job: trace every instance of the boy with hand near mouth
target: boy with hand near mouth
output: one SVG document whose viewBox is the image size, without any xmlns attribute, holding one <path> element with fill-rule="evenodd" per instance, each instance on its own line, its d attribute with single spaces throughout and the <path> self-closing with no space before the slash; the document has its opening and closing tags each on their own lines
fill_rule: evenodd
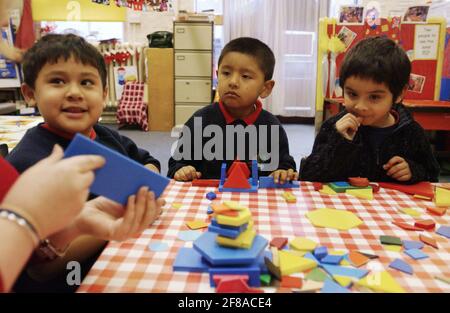
<svg viewBox="0 0 450 313">
<path fill-rule="evenodd" d="M 422 181 L 438 182 L 439 166 L 433 154 L 429 143 L 421 126 L 414 120 L 409 112 L 401 103 L 406 92 L 411 70 L 411 64 L 405 52 L 391 40 L 383 37 L 375 37 L 362 40 L 348 52 L 340 69 L 340 84 L 344 91 L 344 111 L 326 121 L 316 138 L 311 155 L 301 161 L 300 175 L 302 180 L 326 182 L 345 181 L 350 177 L 365 177 L 372 181 L 390 181 L 410 184 Z"/>
</svg>

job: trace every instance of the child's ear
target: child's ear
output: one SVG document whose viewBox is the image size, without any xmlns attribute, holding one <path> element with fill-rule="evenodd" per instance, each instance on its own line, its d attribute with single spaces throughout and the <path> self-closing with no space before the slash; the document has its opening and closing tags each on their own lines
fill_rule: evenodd
<svg viewBox="0 0 450 313">
<path fill-rule="evenodd" d="M 26 102 L 29 106 L 36 106 L 37 104 L 37 102 L 35 96 L 35 92 L 33 88 L 32 88 L 28 85 L 24 83 L 21 86 L 21 91 L 24 98 Z"/>
<path fill-rule="evenodd" d="M 401 93 L 394 102 L 396 104 L 402 102 L 406 94 L 408 87 L 409 86 L 405 86 Z"/>
<path fill-rule="evenodd" d="M 106 101 L 106 100 L 108 96 L 109 90 L 108 91 L 108 86 L 105 86 L 103 92 L 103 101 L 105 105 Z"/>
<path fill-rule="evenodd" d="M 264 98 L 268 97 L 271 93 L 275 85 L 275 81 L 273 80 L 269 80 L 264 83 L 263 89 L 260 95 L 260 97 L 264 99 Z"/>
</svg>

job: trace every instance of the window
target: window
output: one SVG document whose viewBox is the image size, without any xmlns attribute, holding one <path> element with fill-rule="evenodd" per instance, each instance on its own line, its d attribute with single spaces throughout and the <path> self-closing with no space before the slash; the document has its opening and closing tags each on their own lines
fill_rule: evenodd
<svg viewBox="0 0 450 313">
<path fill-rule="evenodd" d="M 41 22 L 41 28 L 51 32 L 61 34 L 68 33 L 72 33 L 83 37 L 87 40 L 92 42 L 109 39 L 115 38 L 119 40 L 119 41 L 123 41 L 124 37 L 124 23 L 120 22 L 62 22 Z"/>
</svg>

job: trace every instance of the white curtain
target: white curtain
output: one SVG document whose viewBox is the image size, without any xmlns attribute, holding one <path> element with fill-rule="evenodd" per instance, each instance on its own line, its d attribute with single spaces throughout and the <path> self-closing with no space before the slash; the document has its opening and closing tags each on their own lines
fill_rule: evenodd
<svg viewBox="0 0 450 313">
<path fill-rule="evenodd" d="M 317 31 L 319 17 L 322 13 L 326 14 L 328 7 L 328 0 L 225 0 L 224 4 L 224 38 L 226 43 L 230 40 L 238 37 L 247 36 L 258 38 L 270 46 L 276 56 L 276 64 L 274 78 L 276 84 L 271 96 L 264 102 L 265 108 L 275 115 L 313 117 L 315 113 L 315 98 L 317 51 Z"/>
</svg>

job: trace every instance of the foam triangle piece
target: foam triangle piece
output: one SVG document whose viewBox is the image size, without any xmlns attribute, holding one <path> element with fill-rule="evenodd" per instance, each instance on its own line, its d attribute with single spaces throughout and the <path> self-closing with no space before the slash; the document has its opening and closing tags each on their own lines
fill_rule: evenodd
<svg viewBox="0 0 450 313">
<path fill-rule="evenodd" d="M 320 193 L 328 195 L 337 195 L 337 192 L 336 192 L 327 185 L 323 185 L 322 189 L 318 191 L 320 192 Z"/>
<path fill-rule="evenodd" d="M 388 266 L 394 269 L 398 270 L 411 275 L 413 274 L 413 270 L 411 266 L 409 264 L 404 261 L 400 259 L 396 259 Z"/>
<path fill-rule="evenodd" d="M 371 188 L 369 189 L 352 189 L 346 190 L 346 194 L 348 194 L 356 197 L 360 199 L 371 200 L 373 200 L 373 193 Z"/>
<path fill-rule="evenodd" d="M 236 167 L 230 174 L 230 175 L 226 180 L 223 186 L 225 188 L 234 188 L 247 189 L 251 188 L 251 186 L 248 181 L 243 171 L 240 167 Z"/>
<path fill-rule="evenodd" d="M 435 204 L 438 206 L 450 206 L 450 190 L 444 189 L 445 188 L 436 187 L 436 191 Z"/>
<path fill-rule="evenodd" d="M 404 293 L 405 291 L 391 275 L 388 271 L 379 272 L 373 273 L 358 281 L 357 283 L 358 285 L 372 289 L 374 291 L 394 293 Z"/>
<path fill-rule="evenodd" d="M 353 281 L 352 278 L 344 276 L 335 275 L 334 277 L 333 275 L 333 279 L 343 287 L 347 288 L 351 285 Z"/>
<path fill-rule="evenodd" d="M 344 267 L 336 265 L 325 265 L 323 264 L 322 266 L 325 271 L 332 276 L 338 275 L 339 276 L 343 276 L 357 278 L 359 279 L 363 277 L 369 273 L 369 271 L 364 269 L 358 269 L 350 267 Z"/>
<path fill-rule="evenodd" d="M 350 289 L 349 291 L 348 289 L 343 287 L 330 279 L 326 280 L 323 287 L 321 290 L 322 293 L 350 293 Z"/>
<path fill-rule="evenodd" d="M 421 182 L 416 184 L 410 185 L 405 185 L 393 183 L 385 182 L 379 182 L 380 187 L 384 188 L 397 190 L 408 194 L 415 195 L 419 195 L 432 199 L 434 196 L 433 186 L 431 183 L 427 182 Z"/>
<path fill-rule="evenodd" d="M 233 162 L 227 173 L 228 177 L 236 168 L 240 168 L 244 174 L 246 178 L 249 178 L 250 176 L 250 171 L 247 165 L 243 162 L 239 161 L 234 161 L 236 162 Z"/>
<path fill-rule="evenodd" d="M 317 263 L 309 259 L 295 255 L 283 250 L 279 250 L 279 260 L 281 275 L 283 276 L 306 271 L 317 267 Z"/>
</svg>

